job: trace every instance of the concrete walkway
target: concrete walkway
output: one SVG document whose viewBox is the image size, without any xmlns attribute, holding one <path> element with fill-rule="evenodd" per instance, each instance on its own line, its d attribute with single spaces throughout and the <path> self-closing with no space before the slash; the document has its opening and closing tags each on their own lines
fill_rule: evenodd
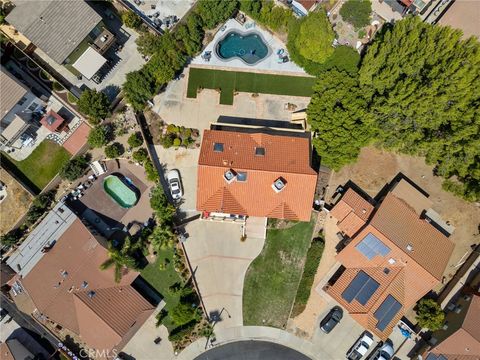
<svg viewBox="0 0 480 360">
<path fill-rule="evenodd" d="M 300 338 L 283 330 L 269 327 L 253 326 L 247 326 L 245 327 L 235 327 L 227 329 L 220 329 L 215 328 L 216 341 L 206 349 L 206 339 L 204 338 L 198 340 L 182 351 L 176 358 L 180 360 L 192 360 L 210 348 L 229 343 L 245 340 L 253 340 L 266 341 L 284 345 L 297 351 L 313 359 L 329 360 L 331 357 L 321 349 L 316 347 L 309 341 Z"/>
<path fill-rule="evenodd" d="M 199 220 L 186 224 L 186 230 L 190 235 L 185 244 L 185 248 L 192 266 L 204 304 L 210 317 L 218 321 L 215 328 L 229 328 L 243 325 L 243 313 L 242 309 L 243 287 L 245 274 L 251 262 L 256 258 L 263 248 L 264 239 L 249 238 L 241 242 L 241 236 L 243 232 L 243 224 L 239 223 Z"/>
</svg>

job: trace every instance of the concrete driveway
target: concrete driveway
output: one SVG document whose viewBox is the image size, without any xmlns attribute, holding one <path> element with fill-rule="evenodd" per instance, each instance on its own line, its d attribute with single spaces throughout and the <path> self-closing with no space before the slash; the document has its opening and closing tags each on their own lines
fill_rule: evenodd
<svg viewBox="0 0 480 360">
<path fill-rule="evenodd" d="M 242 298 L 245 273 L 252 260 L 258 256 L 263 247 L 264 239 L 260 238 L 248 237 L 245 242 L 240 241 L 243 224 L 238 223 L 203 220 L 200 219 L 186 224 L 186 230 L 190 236 L 185 244 L 186 251 L 195 274 L 199 289 L 207 311 L 212 318 L 220 317 L 220 321 L 214 327 L 219 328 L 225 328 L 243 325 Z"/>
<path fill-rule="evenodd" d="M 165 174 L 172 169 L 176 169 L 179 171 L 184 194 L 183 199 L 180 205 L 180 210 L 190 216 L 196 212 L 197 172 L 197 166 L 199 153 L 199 149 L 171 148 L 165 149 L 160 145 L 155 145 L 155 151 L 161 164 L 165 169 Z"/>
</svg>

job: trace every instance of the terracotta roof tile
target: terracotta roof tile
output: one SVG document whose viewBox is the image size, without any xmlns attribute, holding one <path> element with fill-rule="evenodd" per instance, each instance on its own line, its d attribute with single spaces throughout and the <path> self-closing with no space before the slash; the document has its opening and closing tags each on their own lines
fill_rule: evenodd
<svg viewBox="0 0 480 360">
<path fill-rule="evenodd" d="M 97 318 L 94 323 L 104 322 L 106 327 L 112 329 L 96 340 L 96 344 L 100 343 L 106 349 L 116 338 L 112 334 L 116 333 L 122 336 L 125 332 L 126 322 L 130 322 L 133 312 L 137 312 L 138 317 L 148 303 L 138 294 L 132 296 L 134 290 L 129 286 L 138 275 L 136 271 L 128 271 L 122 278 L 119 284 L 115 283 L 113 269 L 100 270 L 100 266 L 108 257 L 107 251 L 88 230 L 80 220 L 76 219 L 57 241 L 51 250 L 42 257 L 31 271 L 21 281 L 38 310 L 52 320 L 66 328 L 84 337 L 89 335 L 84 333 L 86 325 L 83 319 L 87 312 L 79 312 L 78 299 L 83 300 L 88 292 L 93 290 L 96 294 L 100 294 L 98 298 L 94 297 L 92 304 L 87 301 L 81 303 L 88 305 L 91 310 L 87 319 Z M 111 299 L 112 293 L 116 291 L 117 295 L 115 300 Z M 125 316 L 125 320 L 118 320 L 118 314 Z M 130 311 L 124 308 L 127 304 L 132 307 Z M 87 333 L 98 334 L 98 332 L 93 333 L 90 328 Z M 129 290 L 120 292 L 120 288 Z M 108 302 L 112 306 L 105 306 Z M 113 288 L 117 290 L 104 290 Z"/>
<path fill-rule="evenodd" d="M 403 201 L 394 196 L 392 193 L 388 193 L 370 222 L 369 223 L 405 252 L 414 260 L 439 280 L 442 278 L 445 269 L 454 247 L 454 244 L 445 236 L 424 219 L 421 219 L 415 211 Z M 413 251 L 407 251 L 407 245 L 413 245 Z"/>
<path fill-rule="evenodd" d="M 69 152 L 73 155 L 77 154 L 78 151 L 87 143 L 87 139 L 90 129 L 89 125 L 83 122 L 68 139 L 64 142 L 63 147 Z"/>
<path fill-rule="evenodd" d="M 199 160 L 197 190 L 197 209 L 201 211 L 220 212 L 243 215 L 263 217 L 269 216 L 285 218 L 296 220 L 309 221 L 317 179 L 317 174 L 310 166 L 310 138 L 300 137 L 244 133 L 238 132 L 205 130 Z M 238 173 L 246 172 L 246 181 L 235 180 L 228 184 L 224 177 L 225 172 L 230 169 Z M 283 190 L 277 193 L 272 187 L 273 183 L 281 177 L 287 183 Z M 263 156 L 255 155 L 255 147 L 263 147 L 265 152 Z M 214 151 L 214 143 L 223 143 L 223 152 Z"/>
<path fill-rule="evenodd" d="M 365 221 L 368 220 L 374 208 L 374 206 L 351 188 L 349 188 L 344 195 L 341 200 L 351 207 L 352 211 L 360 218 Z"/>
</svg>

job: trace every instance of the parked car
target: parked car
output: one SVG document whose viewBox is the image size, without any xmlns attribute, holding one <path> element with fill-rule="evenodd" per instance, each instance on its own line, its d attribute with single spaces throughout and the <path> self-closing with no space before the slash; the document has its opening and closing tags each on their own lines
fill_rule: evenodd
<svg viewBox="0 0 480 360">
<path fill-rule="evenodd" d="M 340 321 L 342 319 L 343 315 L 343 311 L 340 307 L 336 306 L 335 307 L 331 309 L 329 313 L 324 317 L 320 323 L 320 326 L 321 330 L 327 334 L 331 332 Z"/>
<path fill-rule="evenodd" d="M 170 191 L 172 198 L 176 201 L 180 199 L 183 195 L 183 193 L 180 180 L 180 175 L 178 171 L 179 170 L 172 169 L 174 170 L 170 170 L 167 174 L 167 179 Z"/>
<path fill-rule="evenodd" d="M 387 340 L 385 343 L 380 346 L 376 350 L 369 358 L 371 360 L 388 360 L 392 359 L 394 352 L 393 345 L 391 341 Z"/>
<path fill-rule="evenodd" d="M 373 337 L 373 335 L 366 331 L 362 335 L 347 353 L 346 355 L 347 359 L 352 360 L 358 360 L 362 358 L 368 351 L 368 350 L 373 343 L 374 342 Z"/>
</svg>

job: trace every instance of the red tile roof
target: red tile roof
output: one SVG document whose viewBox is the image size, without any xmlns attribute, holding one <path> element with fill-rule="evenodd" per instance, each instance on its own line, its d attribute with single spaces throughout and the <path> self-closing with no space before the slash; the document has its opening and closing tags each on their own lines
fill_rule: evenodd
<svg viewBox="0 0 480 360">
<path fill-rule="evenodd" d="M 49 130 L 53 132 L 55 132 L 64 124 L 65 120 L 53 110 L 50 110 L 50 111 L 46 113 L 44 117 L 41 119 L 40 123 Z"/>
<path fill-rule="evenodd" d="M 384 340 L 388 337 L 400 317 L 440 281 L 454 246 L 450 241 L 431 224 L 420 218 L 413 207 L 389 192 L 374 212 L 373 208 L 367 211 L 370 215 L 365 226 L 355 235 L 350 243 L 337 255 L 337 259 L 346 269 L 337 281 L 327 290 L 337 301 L 341 303 L 358 322 Z M 360 269 L 380 283 L 380 286 L 367 304 L 362 307 L 356 300 L 347 304 L 340 295 Z M 376 328 L 377 320 L 374 316 L 375 312 L 389 293 L 403 306 L 383 332 Z M 370 233 L 389 248 L 388 254 L 384 256 L 378 254 L 370 259 L 357 249 L 357 245 Z M 339 220 L 341 226 L 343 222 L 352 223 L 350 210 L 352 206 L 357 209 L 361 201 L 353 201 L 352 193 L 344 200 L 348 191 L 332 210 L 331 214 Z M 413 246 L 413 251 L 406 250 L 409 244 Z M 364 221 L 360 217 L 356 217 L 356 221 Z M 388 274 L 383 273 L 386 268 Z"/>
<path fill-rule="evenodd" d="M 471 301 L 467 312 L 460 328 L 447 338 L 430 351 L 436 355 L 443 354 L 447 359 L 472 360 L 480 358 L 480 328 L 479 324 L 480 314 L 480 296 L 474 295 Z"/>
<path fill-rule="evenodd" d="M 129 271 L 124 275 L 119 284 L 115 283 L 113 269 L 100 270 L 100 266 L 108 257 L 107 251 L 89 231 L 80 220 L 76 219 L 57 241 L 52 249 L 42 257 L 32 270 L 21 281 L 39 312 L 64 327 L 82 336 L 90 346 L 102 349 L 110 349 L 120 341 L 122 337 L 126 336 L 136 317 L 140 317 L 144 311 L 153 312 L 154 307 L 141 296 L 130 285 L 139 274 L 134 271 Z M 93 290 L 95 294 L 91 299 L 88 295 Z M 101 331 L 96 328 L 97 324 L 102 324 Z M 65 270 L 67 275 L 61 276 Z"/>
<path fill-rule="evenodd" d="M 90 126 L 83 122 L 75 131 L 65 142 L 62 146 L 73 155 L 77 154 L 80 150 L 87 142 L 87 138 L 90 130 Z"/>
<path fill-rule="evenodd" d="M 263 134 L 227 131 L 205 130 L 199 160 L 197 191 L 197 209 L 201 211 L 215 212 L 264 217 L 285 218 L 295 220 L 309 221 L 317 179 L 317 175 L 310 165 L 310 156 L 311 152 L 310 141 L 308 137 Z M 246 172 L 246 181 L 235 180 L 229 183 L 224 179 L 224 175 L 227 170 L 232 170 L 237 173 Z M 271 187 L 278 178 L 283 179 L 286 184 L 282 191 L 277 192 Z M 214 151 L 214 143 L 223 144 L 223 151 Z M 263 156 L 255 154 L 257 148 L 263 148 L 265 152 Z"/>
</svg>

